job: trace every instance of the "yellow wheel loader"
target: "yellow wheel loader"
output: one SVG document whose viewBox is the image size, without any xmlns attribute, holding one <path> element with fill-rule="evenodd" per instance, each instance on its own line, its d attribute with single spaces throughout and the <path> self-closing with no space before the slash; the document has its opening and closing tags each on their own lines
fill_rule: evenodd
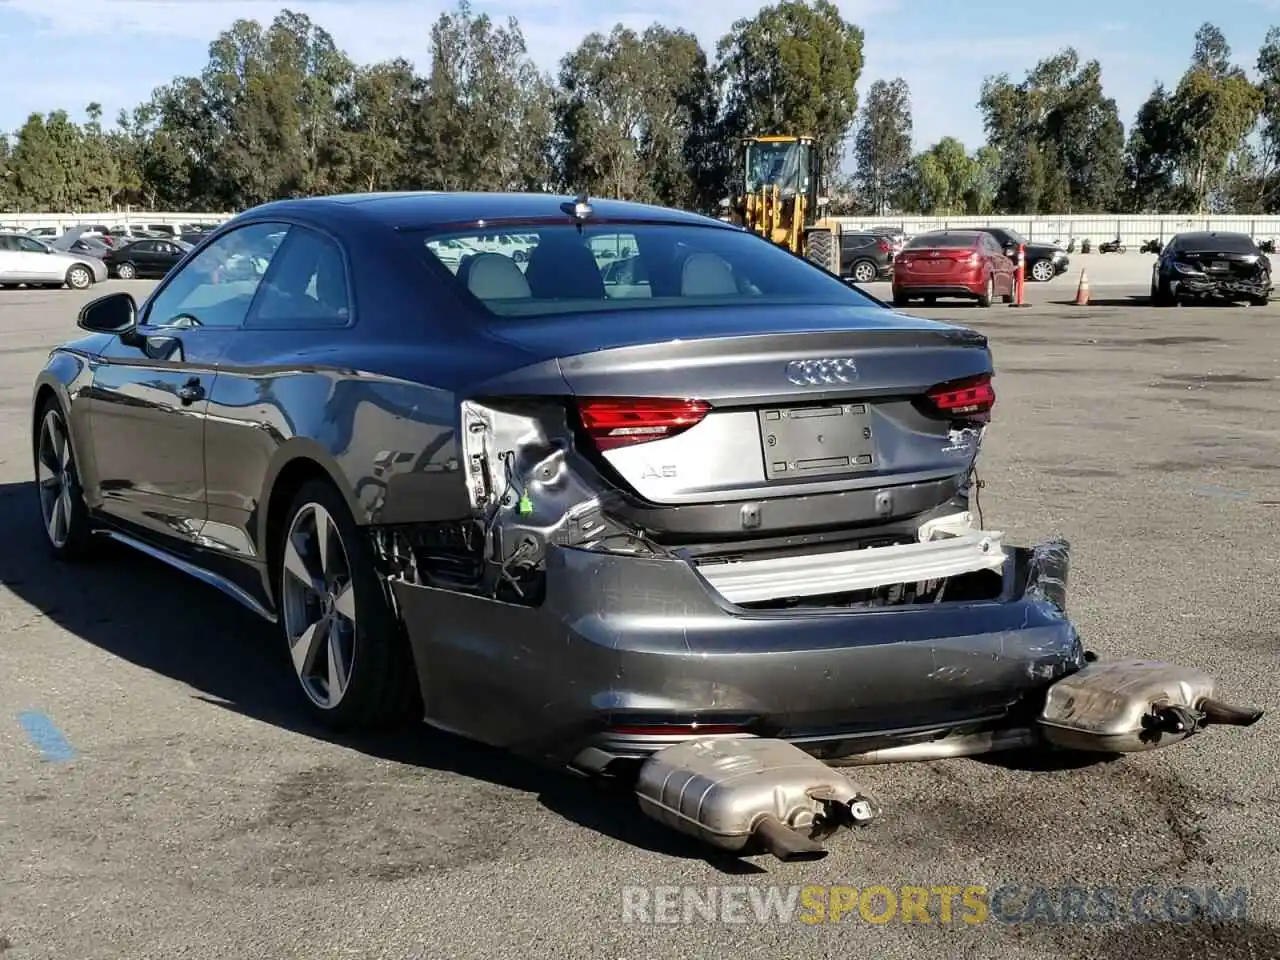
<svg viewBox="0 0 1280 960">
<path fill-rule="evenodd" d="M 735 183 L 733 195 L 720 203 L 728 212 L 727 219 L 750 230 L 838 275 L 840 271 L 840 224 L 824 216 L 828 199 L 825 195 L 820 150 L 813 137 L 772 135 L 746 138 L 742 141 L 742 173 Z"/>
</svg>

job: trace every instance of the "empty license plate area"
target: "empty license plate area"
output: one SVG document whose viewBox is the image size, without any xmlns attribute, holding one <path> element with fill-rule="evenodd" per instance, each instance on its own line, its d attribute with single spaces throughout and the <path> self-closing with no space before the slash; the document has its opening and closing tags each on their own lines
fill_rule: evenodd
<svg viewBox="0 0 1280 960">
<path fill-rule="evenodd" d="M 869 406 L 863 402 L 815 407 L 773 408 L 758 412 L 766 479 L 808 478 L 874 470 L 878 461 Z"/>
<path fill-rule="evenodd" d="M 1209 272 L 1224 273 L 1229 271 L 1230 267 L 1229 263 L 1226 261 L 1212 261 L 1208 267 Z"/>
</svg>

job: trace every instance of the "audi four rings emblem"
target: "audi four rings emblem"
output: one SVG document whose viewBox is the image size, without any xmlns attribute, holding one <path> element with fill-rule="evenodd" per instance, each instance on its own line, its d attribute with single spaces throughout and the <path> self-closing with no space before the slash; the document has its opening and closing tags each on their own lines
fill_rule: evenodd
<svg viewBox="0 0 1280 960">
<path fill-rule="evenodd" d="M 828 384 L 848 383 L 857 379 L 858 375 L 855 360 L 848 358 L 827 358 L 821 359 L 791 361 L 786 368 L 787 379 L 790 383 L 800 386 L 814 386 Z"/>
</svg>

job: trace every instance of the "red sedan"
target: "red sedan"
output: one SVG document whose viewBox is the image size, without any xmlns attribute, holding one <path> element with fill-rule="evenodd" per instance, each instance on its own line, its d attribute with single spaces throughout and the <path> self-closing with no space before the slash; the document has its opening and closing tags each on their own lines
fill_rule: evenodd
<svg viewBox="0 0 1280 960">
<path fill-rule="evenodd" d="M 921 234 L 911 239 L 895 259 L 892 290 L 894 306 L 906 306 L 913 298 L 931 302 L 940 297 L 975 299 L 980 307 L 988 307 L 998 296 L 1010 303 L 1014 297 L 1015 266 L 990 234 L 977 231 L 947 230 Z"/>
</svg>

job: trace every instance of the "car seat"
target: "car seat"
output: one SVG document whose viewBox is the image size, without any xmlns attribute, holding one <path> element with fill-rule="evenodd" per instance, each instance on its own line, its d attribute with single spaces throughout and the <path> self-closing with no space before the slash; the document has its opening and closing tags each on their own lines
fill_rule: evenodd
<svg viewBox="0 0 1280 960">
<path fill-rule="evenodd" d="M 576 235 L 557 235 L 560 231 L 547 231 L 532 252 L 524 276 L 534 297 L 540 299 L 586 299 L 605 300 L 606 290 L 599 266 L 591 252 Z"/>
<path fill-rule="evenodd" d="M 686 259 L 682 268 L 681 291 L 683 297 L 731 296 L 739 292 L 732 268 L 725 260 L 714 254 L 706 252 L 695 252 Z"/>
<path fill-rule="evenodd" d="M 511 258 L 498 253 L 477 253 L 465 259 L 459 270 L 459 276 L 472 294 L 481 300 L 527 299 L 531 296 L 530 285 L 521 271 Z"/>
</svg>

